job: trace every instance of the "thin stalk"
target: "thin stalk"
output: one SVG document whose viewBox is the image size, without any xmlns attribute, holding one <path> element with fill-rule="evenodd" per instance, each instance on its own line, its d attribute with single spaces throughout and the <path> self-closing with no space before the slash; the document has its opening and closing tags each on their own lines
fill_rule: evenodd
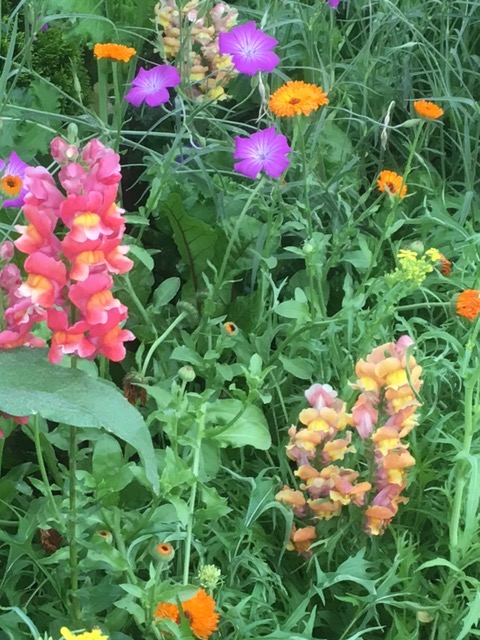
<svg viewBox="0 0 480 640">
<path fill-rule="evenodd" d="M 231 235 L 220 269 L 217 280 L 217 286 L 221 287 L 229 259 L 233 246 L 237 239 L 239 230 L 243 224 L 244 218 L 249 209 L 254 198 L 259 192 L 265 181 L 263 177 L 262 177 L 255 188 L 250 194 L 244 206 L 237 219 L 237 221 Z"/>
<path fill-rule="evenodd" d="M 107 61 L 100 59 L 97 61 L 98 79 L 98 98 L 99 104 L 98 113 L 100 118 L 107 128 L 108 126 L 108 82 Z"/>
<path fill-rule="evenodd" d="M 198 475 L 199 471 L 201 447 L 205 426 L 205 416 L 202 412 L 199 419 L 192 471 L 195 479 L 191 491 L 189 506 L 189 518 L 187 528 L 185 543 L 185 548 L 183 574 L 183 585 L 187 585 L 188 583 L 191 552 L 191 548 L 193 532 L 193 526 L 195 506 L 198 486 Z"/>
<path fill-rule="evenodd" d="M 42 448 L 40 440 L 40 434 L 38 414 L 36 414 L 32 417 L 33 425 L 33 435 L 36 454 L 40 472 L 52 509 L 55 514 L 57 522 L 61 524 L 61 517 L 58 508 L 54 499 L 44 461 Z M 2 451 L 3 449 L 3 440 L 2 442 Z"/>
<path fill-rule="evenodd" d="M 114 147 L 115 151 L 119 151 L 122 130 L 123 116 L 123 100 L 120 92 L 119 75 L 119 67 L 118 63 L 113 63 L 113 83 L 115 100 L 114 109 L 114 114 L 113 127 L 116 132 Z"/>
<path fill-rule="evenodd" d="M 68 524 L 69 540 L 69 556 L 72 620 L 74 627 L 78 627 L 80 620 L 80 604 L 78 598 L 78 554 L 77 531 L 77 502 L 76 483 L 77 461 L 77 426 L 71 426 L 69 437 L 69 520 Z M 71 358 L 71 368 L 76 370 L 77 364 L 76 355 Z"/>
<path fill-rule="evenodd" d="M 148 367 L 149 363 L 159 345 L 163 342 L 178 324 L 186 317 L 187 313 L 183 310 L 179 315 L 170 325 L 165 331 L 164 333 L 159 336 L 151 346 L 146 356 L 142 366 L 141 375 L 145 377 Z"/>
<path fill-rule="evenodd" d="M 477 365 L 476 369 L 472 372 L 465 384 L 465 391 L 464 410 L 465 414 L 463 446 L 462 447 L 462 459 L 458 460 L 455 476 L 456 480 L 455 489 L 455 493 L 449 527 L 450 535 L 450 552 L 451 560 L 454 564 L 458 561 L 460 554 L 459 544 L 460 524 L 463 502 L 463 498 L 465 487 L 469 478 L 468 466 L 466 462 L 466 458 L 470 453 L 475 426 L 474 414 L 476 413 L 476 404 L 474 401 L 474 392 L 480 380 L 480 365 Z M 480 328 L 480 322 L 477 321 L 468 344 L 475 344 Z M 463 366 L 463 371 L 466 371 L 466 367 L 471 355 L 471 350 L 467 349 L 465 355 Z"/>
<path fill-rule="evenodd" d="M 147 326 L 152 327 L 154 331 L 156 329 L 152 324 L 144 307 L 136 294 L 132 285 L 129 278 L 128 274 L 125 274 L 124 281 L 128 292 L 132 300 Z"/>
</svg>

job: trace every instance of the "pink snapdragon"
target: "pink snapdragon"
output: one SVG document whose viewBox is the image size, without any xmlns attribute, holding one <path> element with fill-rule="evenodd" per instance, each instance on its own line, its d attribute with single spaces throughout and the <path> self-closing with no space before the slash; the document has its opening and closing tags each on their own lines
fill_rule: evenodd
<svg viewBox="0 0 480 640">
<path fill-rule="evenodd" d="M 124 342 L 135 338 L 132 333 L 121 328 L 128 315 L 127 308 L 112 295 L 113 280 L 110 274 L 126 273 L 134 265 L 125 255 L 129 248 L 121 245 L 125 227 L 122 210 L 116 204 L 120 171 L 119 156 L 94 138 L 82 150 L 60 138 L 54 138 L 51 147 L 52 156 L 63 166 L 59 173 L 59 180 L 64 192 L 58 188 L 51 174 L 43 168 L 27 168 L 25 174 L 25 201 L 23 212 L 29 224 L 15 227 L 21 234 L 14 244 L 19 251 L 27 255 L 24 266 L 28 278 L 22 283 L 19 273 L 12 271 L 13 265 L 7 265 L 0 274 L 0 286 L 8 301 L 5 317 L 6 325 L 0 333 L 0 349 L 23 345 L 38 346 L 44 342 L 33 336 L 31 329 L 38 321 L 45 321 L 52 334 L 49 356 L 51 362 L 59 362 L 64 354 L 74 354 L 91 359 L 100 354 L 117 362 L 125 357 Z M 66 228 L 67 233 L 56 234 L 57 227 Z"/>
<path fill-rule="evenodd" d="M 420 376 L 422 370 L 408 350 L 414 344 L 410 336 L 402 336 L 396 343 L 391 342 L 375 348 L 365 359 L 358 362 L 355 369 L 357 378 L 352 387 L 360 392 L 350 414 L 346 412 L 346 405 L 328 384 L 314 384 L 304 392 L 310 406 L 299 413 L 299 422 L 305 427 L 299 429 L 294 424 L 288 431 L 290 440 L 286 447 L 287 456 L 298 464 L 295 474 L 302 482 L 299 486 L 300 491 L 285 487 L 276 495 L 276 499 L 290 506 L 297 518 L 309 517 L 314 522 L 339 516 L 345 504 L 362 507 L 367 503 L 365 511 L 365 532 L 370 535 L 381 535 L 397 513 L 399 505 L 408 501 L 401 495 L 406 486 L 407 470 L 416 464 L 407 444 L 403 439 L 417 423 L 416 412 L 420 403 L 417 397 L 422 383 Z M 360 474 L 355 470 L 335 464 L 357 451 L 352 441 L 354 435 L 371 442 L 370 467 L 374 468 L 374 477 L 358 482 Z M 374 496 L 367 501 L 366 497 L 374 485 Z M 338 437 L 341 431 L 344 437 Z"/>
</svg>

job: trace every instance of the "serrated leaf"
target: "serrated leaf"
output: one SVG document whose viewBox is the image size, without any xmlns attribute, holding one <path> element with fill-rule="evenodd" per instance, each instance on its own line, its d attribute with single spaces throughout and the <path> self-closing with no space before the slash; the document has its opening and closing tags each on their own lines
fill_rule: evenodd
<svg viewBox="0 0 480 640">
<path fill-rule="evenodd" d="M 267 450 L 271 445 L 271 439 L 266 420 L 262 411 L 254 405 L 247 405 L 236 399 L 228 399 L 224 400 L 218 400 L 208 408 L 207 419 L 208 425 L 214 428 L 207 430 L 207 436 L 222 446 L 242 447 L 248 445 L 261 450 Z M 221 428 L 226 426 L 231 422 L 233 423 L 227 429 Z"/>
<path fill-rule="evenodd" d="M 139 454 L 145 468 L 146 475 L 157 494 L 159 481 L 153 445 L 148 428 L 141 415 L 123 396 L 115 387 L 100 379 L 93 379 L 84 372 L 51 364 L 48 360 L 46 349 L 36 349 L 20 348 L 0 352 L 0 410 L 12 415 L 21 416 L 37 414 L 46 419 L 73 426 L 88 428 L 102 428 L 130 444 Z"/>
<path fill-rule="evenodd" d="M 181 195 L 173 193 L 167 200 L 163 206 L 173 231 L 173 238 L 182 258 L 188 266 L 195 289 L 197 289 L 200 281 L 200 275 L 214 255 L 221 237 L 220 230 L 213 228 L 208 224 L 189 215 L 185 211 Z"/>
</svg>

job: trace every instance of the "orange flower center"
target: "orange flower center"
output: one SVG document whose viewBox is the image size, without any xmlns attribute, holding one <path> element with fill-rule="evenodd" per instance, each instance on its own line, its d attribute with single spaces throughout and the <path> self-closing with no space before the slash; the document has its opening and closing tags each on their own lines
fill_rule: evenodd
<svg viewBox="0 0 480 640">
<path fill-rule="evenodd" d="M 1 187 L 5 194 L 12 196 L 17 196 L 20 192 L 22 188 L 23 182 L 20 177 L 8 174 L 1 179 Z"/>
<path fill-rule="evenodd" d="M 289 100 L 289 104 L 294 105 L 300 103 L 300 99 L 296 97 L 293 97 Z"/>
</svg>

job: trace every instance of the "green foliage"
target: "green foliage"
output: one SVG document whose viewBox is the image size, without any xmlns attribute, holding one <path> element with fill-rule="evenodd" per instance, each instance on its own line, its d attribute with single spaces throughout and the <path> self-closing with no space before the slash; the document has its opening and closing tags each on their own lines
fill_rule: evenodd
<svg viewBox="0 0 480 640">
<path fill-rule="evenodd" d="M 15 149 L 23 159 L 40 166 L 51 138 L 73 122 L 82 141 L 97 136 L 121 154 L 132 271 L 115 279 L 119 296 L 129 310 L 128 329 L 136 334 L 123 364 L 99 361 L 100 379 L 92 362 L 79 372 L 47 364 L 44 350 L 0 351 L 0 409 L 14 415 L 38 414 L 36 419 L 21 427 L 1 417 L 0 462 L 0 640 L 59 639 L 59 627 L 105 630 L 111 640 L 159 640 L 164 637 L 190 637 L 188 623 L 152 622 L 156 604 L 190 598 L 199 586 L 198 568 L 215 563 L 223 577 L 211 590 L 220 614 L 218 636 L 227 640 L 413 640 L 479 637 L 479 448 L 478 443 L 479 325 L 454 314 L 455 295 L 468 288 L 479 289 L 479 130 L 478 85 L 479 18 L 475 3 L 462 0 L 341 1 L 334 11 L 325 0 L 245 1 L 235 3 L 241 24 L 253 19 L 278 41 L 279 67 L 270 75 L 231 78 L 225 102 L 194 101 L 186 78 L 161 108 L 127 106 L 123 98 L 137 69 L 161 64 L 150 1 L 51 0 L 16 4 L 2 1 L 1 61 L 2 96 L 0 157 Z M 374 347 L 406 333 L 414 338 L 423 380 L 419 425 L 407 436 L 416 462 L 403 493 L 408 497 L 383 537 L 366 538 L 358 508 L 316 525 L 317 535 L 309 556 L 286 550 L 292 526 L 302 522 L 274 498 L 283 485 L 299 486 L 285 451 L 289 429 L 307 405 L 303 392 L 314 382 L 331 384 L 351 409 L 355 363 Z M 292 146 L 286 179 L 249 181 L 233 171 L 234 139 L 274 124 Z M 330 104 L 306 117 L 274 119 L 267 107 L 267 96 L 289 78 L 323 85 Z M 453 264 L 449 277 L 436 265 L 421 284 L 387 276 L 398 267 L 397 252 L 418 242 L 441 251 Z M 139 54 L 128 65 L 106 61 L 103 105 L 91 49 L 95 41 L 134 45 Z M 76 539 L 79 562 L 78 621 L 75 617 L 71 577 L 72 485 L 77 487 Z M 401 201 L 378 192 L 376 181 L 384 168 L 405 175 L 408 193 Z M 420 123 L 411 102 L 425 98 L 442 105 L 442 119 Z M 21 213 L 0 209 L 0 240 L 16 237 L 15 225 L 25 223 Z M 56 530 L 64 539 L 52 553 L 38 530 Z M 72 477 L 69 435 L 76 424 L 80 435 Z M 171 543 L 175 555 L 160 563 L 157 544 Z M 50 29 L 40 34 L 33 21 L 48 16 Z M 200 2 L 199 16 L 214 3 Z M 120 395 L 120 384 L 136 409 Z"/>
</svg>

